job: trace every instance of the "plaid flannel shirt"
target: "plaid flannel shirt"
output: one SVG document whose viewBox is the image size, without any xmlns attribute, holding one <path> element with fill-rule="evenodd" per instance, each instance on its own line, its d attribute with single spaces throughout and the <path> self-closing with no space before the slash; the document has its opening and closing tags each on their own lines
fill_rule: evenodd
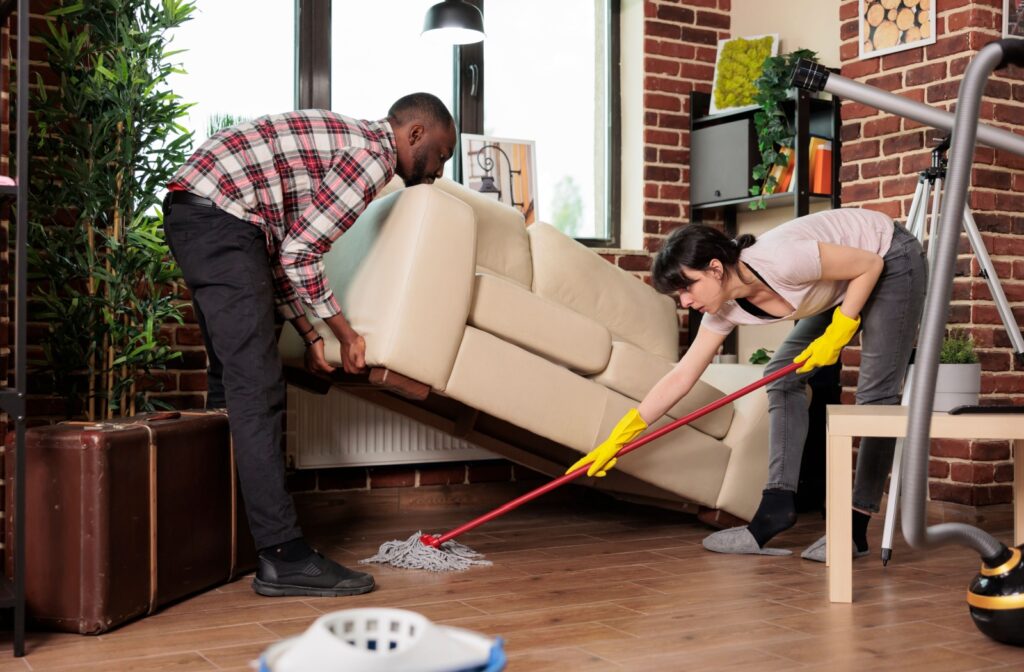
<svg viewBox="0 0 1024 672">
<path fill-rule="evenodd" d="M 397 154 L 393 130 L 387 120 L 371 121 L 356 120 L 324 110 L 306 110 L 266 116 L 220 131 L 207 139 L 174 176 L 168 187 L 211 199 L 217 207 L 234 216 L 260 227 L 265 233 L 274 278 L 277 309 L 289 320 L 302 315 L 304 301 L 318 318 L 326 318 L 342 312 L 324 275 L 322 256 L 350 226 L 396 172 Z"/>
</svg>

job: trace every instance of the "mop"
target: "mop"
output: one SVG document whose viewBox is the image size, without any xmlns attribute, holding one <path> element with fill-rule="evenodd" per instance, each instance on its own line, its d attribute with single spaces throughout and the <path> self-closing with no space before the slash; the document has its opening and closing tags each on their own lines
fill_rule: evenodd
<svg viewBox="0 0 1024 672">
<path fill-rule="evenodd" d="M 589 469 L 588 463 L 469 522 L 443 535 L 433 535 L 416 532 L 407 539 L 385 542 L 375 556 L 359 561 L 363 564 L 385 564 L 398 568 L 434 571 L 463 571 L 475 566 L 492 564 L 479 553 L 453 539 L 579 477 Z M 616 454 L 617 459 L 664 435 L 705 415 L 796 370 L 803 363 L 794 362 L 786 366 L 669 424 L 624 446 Z"/>
</svg>

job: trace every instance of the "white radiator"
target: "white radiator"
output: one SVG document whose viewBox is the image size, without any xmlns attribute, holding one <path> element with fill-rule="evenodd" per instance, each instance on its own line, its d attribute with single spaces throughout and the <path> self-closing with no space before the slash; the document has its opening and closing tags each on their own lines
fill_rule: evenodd
<svg viewBox="0 0 1024 672">
<path fill-rule="evenodd" d="M 497 455 L 464 440 L 453 437 L 433 428 L 334 388 L 326 395 L 319 395 L 289 386 L 286 443 L 290 464 L 299 469 L 495 459 Z"/>
</svg>

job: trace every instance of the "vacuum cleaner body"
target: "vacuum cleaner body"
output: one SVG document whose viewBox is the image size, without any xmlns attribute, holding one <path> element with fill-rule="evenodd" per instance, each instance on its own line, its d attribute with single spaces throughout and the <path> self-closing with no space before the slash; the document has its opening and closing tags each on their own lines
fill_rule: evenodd
<svg viewBox="0 0 1024 672">
<path fill-rule="evenodd" d="M 1022 545 L 1011 550 L 1011 558 L 998 567 L 990 568 L 983 564 L 980 572 L 971 582 L 966 596 L 972 619 L 980 631 L 992 639 L 1007 644 L 1024 647 L 1024 562 L 1022 562 Z"/>
</svg>

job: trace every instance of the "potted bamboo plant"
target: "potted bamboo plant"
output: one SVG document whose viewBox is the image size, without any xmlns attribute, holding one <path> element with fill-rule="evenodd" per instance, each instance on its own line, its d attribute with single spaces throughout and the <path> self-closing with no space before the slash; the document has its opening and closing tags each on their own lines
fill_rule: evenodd
<svg viewBox="0 0 1024 672">
<path fill-rule="evenodd" d="M 189 18 L 195 6 L 186 0 L 98 0 L 88 3 L 61 0 L 48 15 L 48 33 L 41 38 L 53 81 L 37 80 L 32 103 L 37 128 L 31 139 L 30 268 L 34 289 L 29 304 L 30 318 L 47 329 L 41 336 L 42 356 L 33 363 L 32 383 L 36 392 L 65 399 L 65 415 L 97 420 L 167 406 L 146 393 L 160 388 L 157 373 L 179 355 L 164 336 L 163 325 L 183 321 L 174 284 L 178 275 L 163 237 L 159 199 L 164 186 L 183 161 L 192 137 L 179 123 L 189 106 L 169 90 L 168 77 L 179 69 L 170 46 L 170 33 Z"/>
</svg>

